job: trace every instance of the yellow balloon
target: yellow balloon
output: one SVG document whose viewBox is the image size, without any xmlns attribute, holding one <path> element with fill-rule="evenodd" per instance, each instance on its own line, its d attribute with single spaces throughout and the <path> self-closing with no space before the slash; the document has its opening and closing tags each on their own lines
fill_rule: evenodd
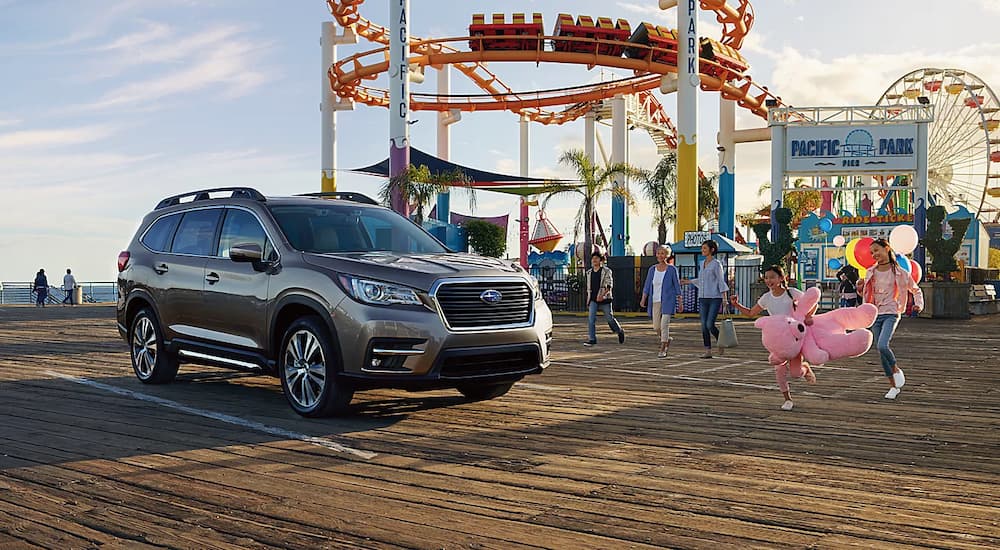
<svg viewBox="0 0 1000 550">
<path fill-rule="evenodd" d="M 866 269 L 862 267 L 858 268 L 859 272 L 859 277 L 863 279 L 865 279 L 867 274 L 867 269 Z"/>
<path fill-rule="evenodd" d="M 859 270 L 859 273 L 864 269 L 856 259 L 854 253 L 857 245 L 860 239 L 856 238 L 848 242 L 846 246 L 845 253 L 845 258 L 848 263 Z"/>
</svg>

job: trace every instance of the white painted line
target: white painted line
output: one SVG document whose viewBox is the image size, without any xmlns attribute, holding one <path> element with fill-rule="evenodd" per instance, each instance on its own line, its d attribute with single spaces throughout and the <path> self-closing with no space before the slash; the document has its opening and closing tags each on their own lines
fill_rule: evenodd
<svg viewBox="0 0 1000 550">
<path fill-rule="evenodd" d="M 515 385 L 518 388 L 534 389 L 546 391 L 571 391 L 574 389 L 570 387 L 558 386 L 551 386 L 539 384 L 519 382 Z"/>
<path fill-rule="evenodd" d="M 773 367 L 766 369 L 750 373 L 749 376 L 758 376 L 766 374 L 771 374 L 775 371 Z"/>
<path fill-rule="evenodd" d="M 89 379 L 76 377 L 52 371 L 45 371 L 48 375 L 131 398 L 156 404 L 183 412 L 216 420 L 287 439 L 294 439 L 329 449 L 334 451 L 346 453 L 368 460 L 376 457 L 375 453 L 354 449 L 324 438 L 307 435 L 221 413 L 203 410 L 192 407 L 170 400 L 94 381 Z"/>
<path fill-rule="evenodd" d="M 716 371 L 723 370 L 728 368 L 741 366 L 758 362 L 753 360 L 749 360 L 738 363 L 732 363 L 698 371 L 692 374 L 698 375 Z"/>
</svg>

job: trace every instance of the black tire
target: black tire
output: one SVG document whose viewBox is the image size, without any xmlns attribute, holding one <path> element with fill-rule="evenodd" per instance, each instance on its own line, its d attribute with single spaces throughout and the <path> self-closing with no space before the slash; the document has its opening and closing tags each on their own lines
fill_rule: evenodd
<svg viewBox="0 0 1000 550">
<path fill-rule="evenodd" d="M 458 391 L 462 393 L 467 399 L 474 401 L 480 401 L 493 399 L 505 395 L 513 386 L 515 382 L 509 382 L 498 384 L 467 384 L 457 386 Z"/>
<path fill-rule="evenodd" d="M 312 315 L 296 319 L 288 328 L 283 337 L 278 359 L 278 368 L 283 390 L 289 404 L 295 412 L 304 417 L 325 417 L 347 413 L 354 389 L 337 377 L 340 370 L 339 357 L 327 330 L 321 319 Z"/>
<path fill-rule="evenodd" d="M 129 330 L 129 344 L 131 363 L 135 374 L 140 381 L 147 384 L 164 384 L 172 382 L 175 378 L 179 367 L 179 361 L 175 355 L 166 350 L 163 339 L 163 334 L 156 316 L 150 309 L 144 308 L 139 311 L 132 320 Z"/>
</svg>

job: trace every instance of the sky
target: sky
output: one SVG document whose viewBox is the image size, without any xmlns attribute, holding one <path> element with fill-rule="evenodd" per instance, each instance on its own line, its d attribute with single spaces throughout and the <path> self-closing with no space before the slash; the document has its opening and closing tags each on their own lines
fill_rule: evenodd
<svg viewBox="0 0 1000 550">
<path fill-rule="evenodd" d="M 0 0 L 0 281 L 28 281 L 40 267 L 52 276 L 72 267 L 79 281 L 113 281 L 118 252 L 127 246 L 141 218 L 164 196 L 210 187 L 248 185 L 268 195 L 289 195 L 320 190 L 320 23 L 332 20 L 325 1 L 213 0 Z M 908 72 L 923 67 L 962 68 L 1000 89 L 1000 34 L 1000 0 L 818 1 L 808 0 L 754 0 L 756 19 L 742 50 L 754 79 L 793 105 L 873 105 L 891 84 Z M 634 29 L 642 20 L 676 27 L 676 10 L 660 12 L 656 0 L 466 0 L 410 0 L 413 37 L 465 37 L 472 13 L 540 12 L 549 33 L 559 12 L 628 19 Z M 460 164 L 512 174 L 518 173 L 519 130 L 516 114 L 467 112 L 451 132 L 451 159 Z M 347 171 L 382 160 L 388 152 L 388 117 L 384 109 L 358 105 L 337 119 L 338 189 L 376 195 L 383 181 Z M 489 68 L 514 90 L 526 91 L 576 85 L 628 75 L 619 70 L 530 63 L 492 63 Z M 583 121 L 557 126 L 531 125 L 530 176 L 573 177 L 557 160 L 562 151 L 583 148 Z M 769 179 L 769 143 L 738 145 L 736 161 L 737 212 L 750 211 L 762 202 L 756 190 Z M 707 172 L 717 171 L 718 94 L 699 93 L 699 165 Z M 483 216 L 517 213 L 517 198 L 480 191 L 474 212 L 461 195 L 452 200 L 452 210 Z M 433 153 L 436 146 L 434 113 L 412 112 L 411 145 Z M 659 158 L 647 134 L 630 132 L 629 162 L 651 169 Z M 637 248 L 655 237 L 648 210 L 641 205 L 630 214 L 631 244 Z M 570 242 L 577 203 L 555 199 L 546 212 Z M 388 2 L 370 0 L 360 7 L 363 17 L 387 25 Z M 737 128 L 762 127 L 765 121 L 738 108 Z M 700 29 L 703 36 L 721 36 L 711 13 L 702 13 Z M 474 93 L 478 91 L 452 70 L 452 93 Z M 337 48 L 340 59 L 374 47 L 364 43 Z M 429 70 L 426 81 L 410 90 L 435 92 L 436 76 Z M 508 245 L 510 255 L 517 255 L 517 233 L 512 221 Z M 673 95 L 660 98 L 676 121 Z M 601 204 L 602 222 L 610 225 L 610 205 Z M 609 129 L 601 128 L 603 142 L 611 146 Z"/>
</svg>

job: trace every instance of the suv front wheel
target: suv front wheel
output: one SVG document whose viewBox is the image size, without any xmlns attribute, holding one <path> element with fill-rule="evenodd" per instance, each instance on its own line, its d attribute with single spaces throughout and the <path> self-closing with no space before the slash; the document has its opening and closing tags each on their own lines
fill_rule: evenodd
<svg viewBox="0 0 1000 550">
<path fill-rule="evenodd" d="M 318 317 L 303 317 L 293 322 L 287 329 L 283 338 L 279 363 L 280 376 L 284 393 L 291 407 L 299 414 L 306 417 L 325 417 L 346 412 L 353 396 L 353 389 L 337 379 L 336 356 L 327 331 Z"/>
<path fill-rule="evenodd" d="M 131 361 L 133 369 L 137 377 L 141 382 L 149 384 L 163 384 L 171 382 L 175 378 L 179 365 L 177 357 L 168 352 L 164 346 L 162 333 L 156 317 L 149 308 L 144 308 L 137 313 L 131 323 L 129 343 Z"/>
</svg>

